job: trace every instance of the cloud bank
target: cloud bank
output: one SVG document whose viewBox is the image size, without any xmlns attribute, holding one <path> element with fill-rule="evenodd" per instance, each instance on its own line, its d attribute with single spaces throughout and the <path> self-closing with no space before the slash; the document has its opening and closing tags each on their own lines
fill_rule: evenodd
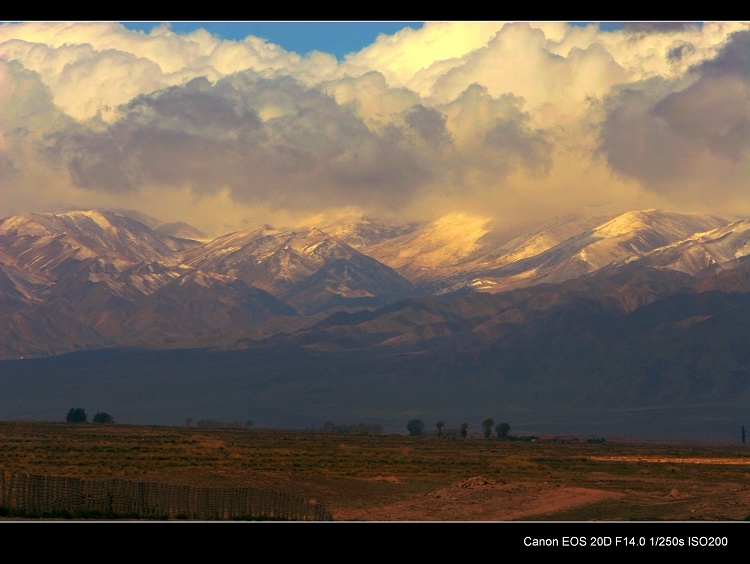
<svg viewBox="0 0 750 564">
<path fill-rule="evenodd" d="M 302 57 L 253 36 L 240 41 L 222 40 L 202 30 L 179 36 L 164 25 L 147 34 L 128 30 L 116 23 L 40 23 L 0 24 L 0 216 L 61 206 L 133 208 L 168 221 L 187 221 L 214 235 L 257 222 L 284 225 L 313 214 L 351 209 L 402 219 L 431 219 L 452 210 L 495 217 L 500 223 L 539 220 L 587 206 L 612 212 L 644 207 L 750 215 L 750 200 L 744 185 L 750 161 L 750 25 L 741 22 L 629 24 L 617 32 L 556 22 L 434 22 L 386 36 L 341 62 L 321 52 Z"/>
</svg>

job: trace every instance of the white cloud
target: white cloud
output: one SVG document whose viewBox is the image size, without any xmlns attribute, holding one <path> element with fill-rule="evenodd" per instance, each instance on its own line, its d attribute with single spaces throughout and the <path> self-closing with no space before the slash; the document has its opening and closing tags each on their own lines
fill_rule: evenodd
<svg viewBox="0 0 750 564">
<path fill-rule="evenodd" d="M 750 214 L 750 199 L 744 194 L 750 144 L 747 62 L 750 45 L 745 22 L 713 22 L 700 25 L 630 26 L 614 32 L 556 22 L 434 22 L 386 36 L 340 63 L 322 52 L 303 57 L 256 37 L 228 42 L 201 30 L 180 36 L 165 25 L 143 34 L 114 23 L 49 23 L 0 24 L 0 172 L 3 176 L 2 216 L 67 200 L 85 206 L 145 207 L 169 201 L 169 214 L 180 213 L 208 232 L 207 221 L 282 223 L 332 207 L 424 217 L 451 209 L 494 214 L 498 219 L 563 213 L 584 204 L 626 208 L 655 205 L 734 210 Z"/>
</svg>

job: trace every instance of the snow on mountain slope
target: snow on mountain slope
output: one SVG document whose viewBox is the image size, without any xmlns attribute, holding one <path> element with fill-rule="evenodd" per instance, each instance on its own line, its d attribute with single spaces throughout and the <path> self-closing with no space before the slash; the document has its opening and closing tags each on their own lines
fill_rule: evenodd
<svg viewBox="0 0 750 564">
<path fill-rule="evenodd" d="M 344 242 L 329 236 L 318 229 L 312 229 L 300 232 L 280 230 L 267 225 L 261 225 L 220 237 L 208 244 L 185 255 L 185 263 L 195 267 L 223 272 L 234 275 L 248 283 L 255 285 L 276 294 L 284 291 L 291 285 L 317 272 L 326 262 L 339 258 L 349 258 L 358 252 Z"/>
<path fill-rule="evenodd" d="M 126 300 L 136 300 L 158 289 L 181 274 L 180 260 L 183 252 L 200 243 L 160 235 L 142 223 L 118 213 L 95 210 L 77 210 L 57 213 L 34 213 L 10 217 L 0 221 L 0 259 L 8 279 L 14 281 L 14 287 L 29 300 L 77 310 L 96 309 L 87 302 L 110 303 L 89 293 L 90 288 L 97 288 L 97 293 Z"/>
<path fill-rule="evenodd" d="M 575 262 L 574 271 L 582 274 L 594 271 L 606 265 L 638 256 L 687 237 L 726 224 L 726 220 L 712 216 L 689 214 L 680 214 L 655 210 L 643 210 L 625 213 L 555 247 L 555 251 L 544 257 L 540 262 L 547 267 L 556 266 L 565 262 Z M 561 272 L 562 277 L 568 275 Z"/>
<path fill-rule="evenodd" d="M 249 228 L 221 236 L 206 244 L 185 253 L 183 262 L 194 267 L 228 271 L 247 261 L 254 263 L 259 262 L 273 253 L 279 245 L 279 238 L 284 236 L 284 232 L 268 225 L 262 225 Z"/>
<path fill-rule="evenodd" d="M 682 214 L 657 210 L 639 210 L 625 213 L 569 239 L 537 255 L 510 263 L 505 266 L 478 273 L 473 284 L 474 289 L 486 291 L 500 291 L 525 285 L 549 282 L 559 282 L 591 273 L 610 264 L 632 260 L 656 249 L 694 235 L 725 225 L 728 221 L 713 215 Z M 480 279 L 481 283 L 477 284 L 476 279 Z"/>
<path fill-rule="evenodd" d="M 345 298 L 349 297 L 405 295 L 412 290 L 411 284 L 390 268 L 370 257 L 364 255 L 342 240 L 316 228 L 299 231 L 280 230 L 264 224 L 221 237 L 208 244 L 185 255 L 185 263 L 191 266 L 230 274 L 278 297 L 284 297 L 291 293 L 297 296 L 295 306 L 307 311 L 316 309 L 335 295 Z M 338 268 L 325 270 L 326 266 L 342 262 Z M 305 304 L 299 294 L 304 295 L 310 303 Z M 305 281 L 315 276 L 309 283 Z"/>
<path fill-rule="evenodd" d="M 686 238 L 664 246 L 634 260 L 638 260 L 642 263 L 649 266 L 679 271 L 694 275 L 705 268 L 726 263 L 750 255 L 750 220 L 741 220 L 701 233 L 697 233 Z"/>
<path fill-rule="evenodd" d="M 659 210 L 637 210 L 614 216 L 601 215 L 594 210 L 584 211 L 556 218 L 541 225 L 528 228 L 509 225 L 500 226 L 489 219 L 461 213 L 448 214 L 430 223 L 418 226 L 401 236 L 384 240 L 360 249 L 368 255 L 391 267 L 414 283 L 425 294 L 442 294 L 469 289 L 494 292 L 537 283 L 559 281 L 587 274 L 614 262 L 625 261 L 689 236 L 725 225 L 728 220 L 710 215 L 672 213 Z"/>
<path fill-rule="evenodd" d="M 332 220 L 324 221 L 317 225 L 322 231 L 347 243 L 358 250 L 362 250 L 382 242 L 393 239 L 412 232 L 421 226 L 416 222 L 387 223 L 361 214 L 353 214 Z"/>
<path fill-rule="evenodd" d="M 364 248 L 364 252 L 394 269 L 409 279 L 416 283 L 435 278 L 436 271 L 440 273 L 446 265 L 457 265 L 478 252 L 483 247 L 479 240 L 491 231 L 492 219 L 473 216 L 461 213 L 451 213 L 397 238 Z"/>
<path fill-rule="evenodd" d="M 54 271 L 69 261 L 80 261 L 92 258 L 99 259 L 115 270 L 120 270 L 135 263 L 144 262 L 156 262 L 166 265 L 175 265 L 179 263 L 181 253 L 191 246 L 191 242 L 161 236 L 143 224 L 122 215 L 94 210 L 57 213 L 37 213 L 14 216 L 0 221 L 0 244 L 15 260 L 16 265 L 30 272 L 54 278 Z"/>
<path fill-rule="evenodd" d="M 484 268 L 501 266 L 501 263 L 513 262 L 535 256 L 588 229 L 592 228 L 609 219 L 609 216 L 595 215 L 588 213 L 573 213 L 555 218 L 531 229 L 527 230 L 507 241 L 499 233 L 491 239 L 489 235 L 484 238 L 489 240 L 486 245 L 488 251 L 476 261 L 476 268 Z M 494 245 L 490 244 L 493 238 L 498 244 Z"/>
</svg>

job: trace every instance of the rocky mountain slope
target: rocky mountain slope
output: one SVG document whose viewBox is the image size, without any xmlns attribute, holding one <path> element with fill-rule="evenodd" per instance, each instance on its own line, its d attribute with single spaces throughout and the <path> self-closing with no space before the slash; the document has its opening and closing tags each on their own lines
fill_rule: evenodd
<svg viewBox="0 0 750 564">
<path fill-rule="evenodd" d="M 293 230 L 260 225 L 205 241 L 167 236 L 123 213 L 93 210 L 18 215 L 0 221 L 0 313 L 7 331 L 0 353 L 4 357 L 52 354 L 113 344 L 164 346 L 229 346 L 236 341 L 259 341 L 273 333 L 304 329 L 337 312 L 369 311 L 415 297 L 437 300 L 479 292 L 494 294 L 581 278 L 599 271 L 613 272 L 631 263 L 693 275 L 708 267 L 732 270 L 748 251 L 748 221 L 733 222 L 713 216 L 649 210 L 634 211 L 612 218 L 575 214 L 526 230 L 501 229 L 487 219 L 451 214 L 427 224 L 388 224 L 362 216 L 345 217 L 325 227 L 338 237 L 316 227 Z M 425 329 L 413 329 L 421 324 L 411 322 L 411 334 L 391 337 L 419 343 Z M 443 331 L 446 321 L 439 318 L 427 332 Z M 159 227 L 159 221 L 145 216 L 141 219 Z"/>
</svg>

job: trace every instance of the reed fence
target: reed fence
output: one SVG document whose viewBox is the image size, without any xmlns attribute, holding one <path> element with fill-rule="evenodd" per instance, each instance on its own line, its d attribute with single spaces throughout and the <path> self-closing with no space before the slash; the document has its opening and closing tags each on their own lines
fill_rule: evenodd
<svg viewBox="0 0 750 564">
<path fill-rule="evenodd" d="M 40 516 L 79 512 L 118 516 L 136 516 L 140 518 L 185 519 L 194 520 L 228 520 L 241 518 L 263 520 L 316 521 L 332 521 L 332 516 L 322 505 L 285 492 L 249 486 L 235 487 L 200 487 L 114 478 L 102 479 L 87 479 L 71 477 L 38 475 L 0 469 L 0 508 Z"/>
</svg>

